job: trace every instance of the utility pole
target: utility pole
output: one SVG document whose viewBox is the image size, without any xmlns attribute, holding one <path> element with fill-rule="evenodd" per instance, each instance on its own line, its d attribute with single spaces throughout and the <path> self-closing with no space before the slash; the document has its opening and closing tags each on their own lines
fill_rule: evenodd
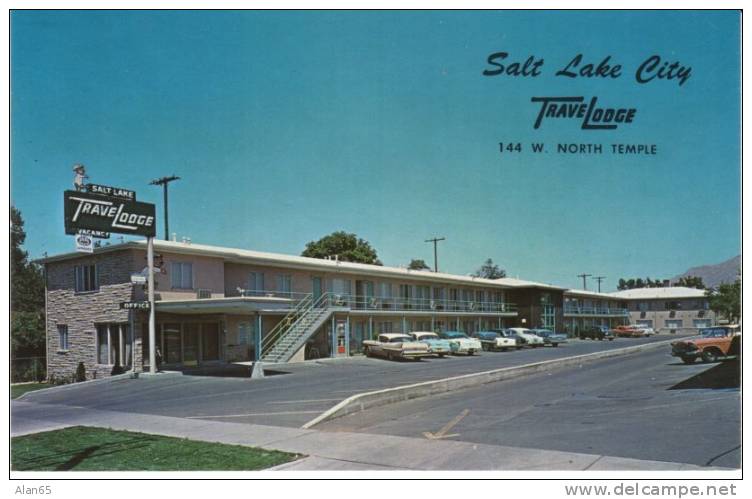
<svg viewBox="0 0 752 499">
<path fill-rule="evenodd" d="M 437 243 L 446 239 L 445 237 L 441 237 L 439 238 L 434 238 L 426 240 L 424 241 L 427 242 L 433 242 L 434 246 L 434 272 L 438 272 L 437 248 Z"/>
<path fill-rule="evenodd" d="M 585 273 L 578 275 L 579 278 L 580 276 L 583 280 L 583 290 L 587 290 L 586 283 L 586 278 L 592 276 L 591 274 L 583 274 Z"/>
<path fill-rule="evenodd" d="M 607 277 L 601 276 L 597 276 L 593 279 L 596 280 L 598 284 L 598 291 L 600 294 L 601 290 L 601 282 Z"/>
<path fill-rule="evenodd" d="M 177 176 L 173 175 L 169 177 L 163 177 L 151 181 L 150 185 L 163 185 L 164 205 L 164 212 L 165 234 L 165 240 L 169 240 L 169 233 L 168 210 L 168 186 L 169 182 L 181 179 Z"/>
</svg>

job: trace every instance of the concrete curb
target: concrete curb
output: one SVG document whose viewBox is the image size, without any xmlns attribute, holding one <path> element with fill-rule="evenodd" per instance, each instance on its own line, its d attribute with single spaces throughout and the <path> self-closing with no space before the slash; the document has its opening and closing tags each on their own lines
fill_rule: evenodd
<svg viewBox="0 0 752 499">
<path fill-rule="evenodd" d="M 585 363 L 607 358 L 632 354 L 642 351 L 668 346 L 673 340 L 654 342 L 629 347 L 573 356 L 510 367 L 413 384 L 352 395 L 300 427 L 307 430 L 319 423 L 366 410 L 370 408 L 427 396 L 454 391 L 469 387 L 505 380 L 516 377 L 550 370 L 556 368 Z"/>
<path fill-rule="evenodd" d="M 48 392 L 51 390 L 56 390 L 63 391 L 67 389 L 71 389 L 83 386 L 90 386 L 94 384 L 99 384 L 116 381 L 122 379 L 132 378 L 133 372 L 125 372 L 127 373 L 107 377 L 79 382 L 69 383 L 61 385 L 56 385 L 27 392 L 12 400 L 22 400 L 28 396 L 32 396 L 36 393 Z M 138 377 L 159 376 L 181 374 L 177 372 L 162 372 L 157 374 L 153 374 L 146 372 L 137 373 Z"/>
</svg>

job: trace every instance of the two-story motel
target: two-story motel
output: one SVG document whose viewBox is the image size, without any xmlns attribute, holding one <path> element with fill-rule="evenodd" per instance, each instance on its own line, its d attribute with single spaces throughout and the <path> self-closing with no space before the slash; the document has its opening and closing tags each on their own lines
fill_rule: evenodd
<svg viewBox="0 0 752 499">
<path fill-rule="evenodd" d="M 291 362 L 322 357 L 345 356 L 360 353 L 363 341 L 383 332 L 408 332 L 416 330 L 459 330 L 471 334 L 478 330 L 518 326 L 547 328 L 572 333 L 592 323 L 613 326 L 630 322 L 626 299 L 605 294 L 572 290 L 541 283 L 509 278 L 490 280 L 474 277 L 260 252 L 180 242 L 156 240 L 155 249 L 160 270 L 155 283 L 156 345 L 165 368 L 188 368 L 207 364 L 250 361 Z M 93 254 L 71 253 L 45 258 L 47 337 L 48 376 L 70 376 L 82 361 L 89 377 L 108 376 L 115 364 L 140 371 L 148 368 L 148 311 L 122 309 L 120 303 L 145 300 L 145 285 L 133 276 L 143 276 L 147 265 L 145 241 L 135 241 L 96 248 Z"/>
</svg>

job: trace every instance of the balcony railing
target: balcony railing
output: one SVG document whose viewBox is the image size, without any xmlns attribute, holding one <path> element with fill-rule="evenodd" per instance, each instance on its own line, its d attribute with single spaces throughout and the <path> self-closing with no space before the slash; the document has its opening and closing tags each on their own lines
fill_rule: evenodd
<svg viewBox="0 0 752 499">
<path fill-rule="evenodd" d="M 416 298 L 405 298 L 339 294 L 334 293 L 332 297 L 332 305 L 341 306 L 357 310 L 392 311 L 448 312 L 473 313 L 514 313 L 518 310 L 515 304 L 500 302 L 468 301 Z"/>
<path fill-rule="evenodd" d="M 390 311 L 450 312 L 469 313 L 517 313 L 516 304 L 501 302 L 473 301 L 450 300 L 419 298 L 401 298 L 329 293 L 329 306 L 345 307 L 357 310 Z M 238 289 L 240 296 L 249 297 L 281 298 L 288 299 L 292 302 L 297 302 L 306 298 L 311 294 L 303 293 L 269 290 L 248 290 Z"/>
<path fill-rule="evenodd" d="M 612 315 L 625 316 L 629 314 L 628 309 L 622 308 L 594 307 L 573 307 L 564 307 L 564 315 Z"/>
<path fill-rule="evenodd" d="M 237 289 L 239 296 L 246 297 L 256 297 L 273 298 L 284 299 L 296 302 L 302 300 L 311 295 L 310 293 L 306 293 L 271 290 L 248 290 L 239 288 Z"/>
</svg>

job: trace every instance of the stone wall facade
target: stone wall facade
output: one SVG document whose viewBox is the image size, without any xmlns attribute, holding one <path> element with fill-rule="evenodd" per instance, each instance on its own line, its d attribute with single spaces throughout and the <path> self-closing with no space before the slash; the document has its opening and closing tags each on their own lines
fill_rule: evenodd
<svg viewBox="0 0 752 499">
<path fill-rule="evenodd" d="M 112 365 L 97 363 L 97 324 L 129 324 L 130 312 L 119 308 L 120 302 L 133 300 L 133 286 L 130 282 L 130 274 L 135 271 L 134 253 L 129 251 L 85 255 L 78 259 L 46 263 L 47 309 L 47 377 L 63 378 L 73 376 L 80 361 L 84 364 L 87 379 L 106 377 L 111 373 Z M 75 292 L 75 266 L 96 264 L 98 290 L 83 292 Z M 68 326 L 68 349 L 60 349 L 58 326 Z"/>
</svg>

